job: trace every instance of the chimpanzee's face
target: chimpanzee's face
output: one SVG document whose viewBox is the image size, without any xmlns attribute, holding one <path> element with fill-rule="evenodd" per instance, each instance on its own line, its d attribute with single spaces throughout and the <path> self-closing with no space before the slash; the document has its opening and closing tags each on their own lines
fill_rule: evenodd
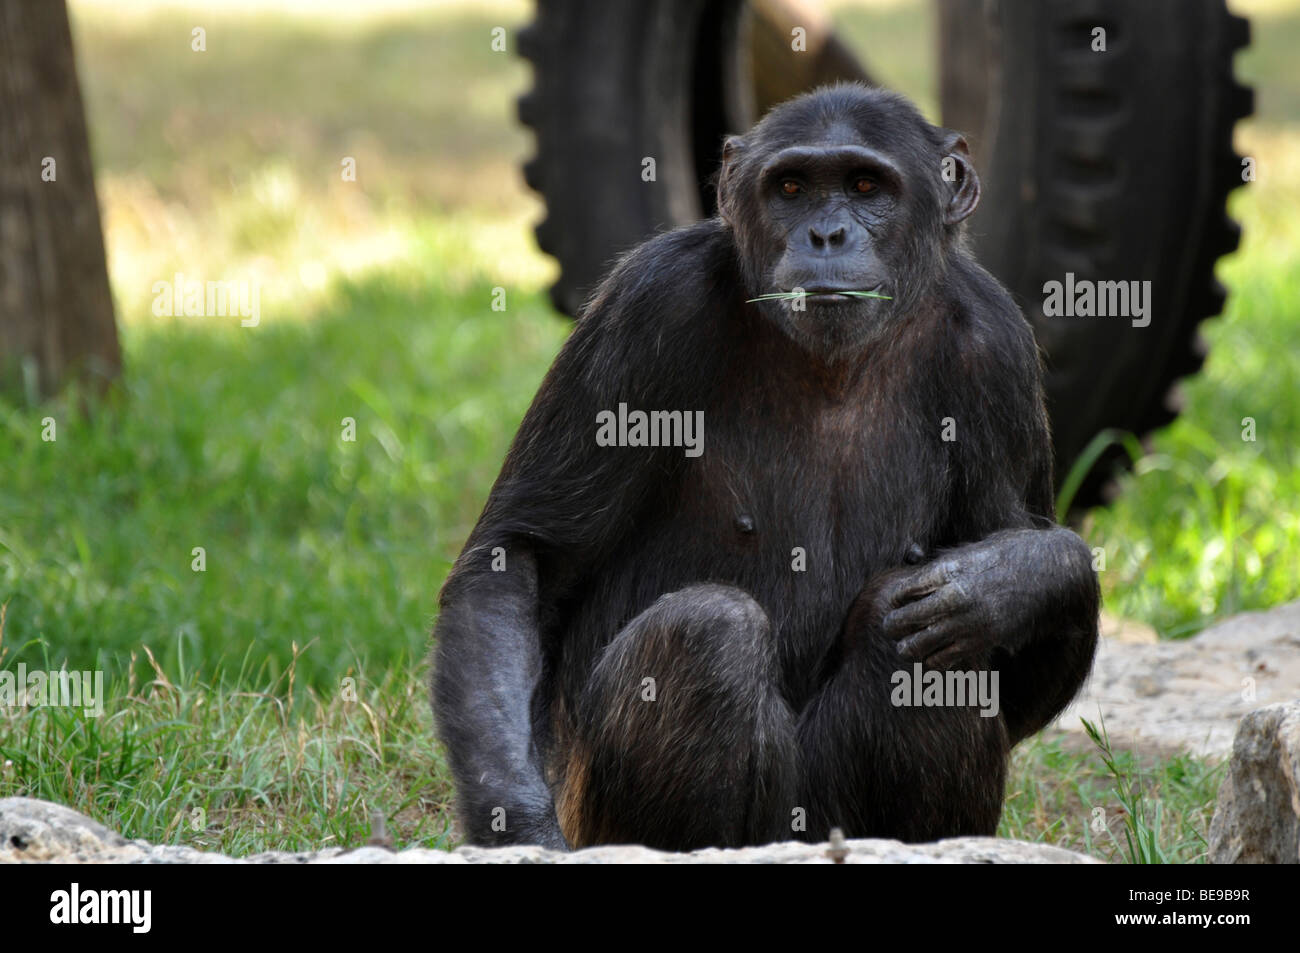
<svg viewBox="0 0 1300 953">
<path fill-rule="evenodd" d="M 905 318 L 942 268 L 942 256 L 952 228 L 974 210 L 980 188 L 962 140 L 928 124 L 915 111 L 889 98 L 863 105 L 862 97 L 846 98 L 843 110 L 811 113 L 801 102 L 777 108 L 745 137 L 727 141 L 720 187 L 720 212 L 735 230 L 743 268 L 757 305 L 797 341 L 815 352 L 839 353 L 865 343 L 892 319 Z"/>
</svg>

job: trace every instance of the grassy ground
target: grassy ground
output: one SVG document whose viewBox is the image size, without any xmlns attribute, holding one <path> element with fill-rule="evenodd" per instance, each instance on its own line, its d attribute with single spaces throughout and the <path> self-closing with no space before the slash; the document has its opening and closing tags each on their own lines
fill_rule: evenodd
<svg viewBox="0 0 1300 953">
<path fill-rule="evenodd" d="M 567 330 L 545 302 L 552 265 L 534 249 L 527 226 L 541 213 L 516 171 L 530 144 L 513 120 L 510 99 L 529 82 L 522 62 L 489 50 L 488 30 L 526 18 L 521 4 L 384 8 L 369 14 L 341 4 L 342 20 L 176 6 L 125 16 L 101 0 L 72 4 L 128 373 L 117 401 L 81 415 L 72 399 L 35 406 L 0 399 L 0 663 L 104 670 L 111 700 L 100 720 L 58 709 L 0 708 L 0 795 L 28 794 L 71 804 L 136 837 L 238 851 L 363 841 L 372 809 L 384 812 L 401 843 L 449 844 L 446 771 L 431 736 L 422 663 L 439 585 L 477 514 L 516 425 Z M 1187 385 L 1184 417 L 1157 437 L 1115 505 L 1086 518 L 1084 535 L 1109 553 L 1103 583 L 1109 607 L 1178 637 L 1220 614 L 1294 599 L 1300 571 L 1300 356 L 1291 345 L 1299 304 L 1300 240 L 1290 220 L 1300 194 L 1300 79 L 1290 67 L 1300 10 L 1261 2 L 1256 47 L 1239 60 L 1240 73 L 1264 86 L 1258 120 L 1240 129 L 1241 148 L 1259 159 L 1260 179 L 1232 201 L 1247 230 L 1243 250 L 1219 268 L 1232 293 L 1227 314 L 1206 329 L 1212 352 L 1205 372 Z M 1124 860 L 1116 780 L 1096 756 L 1040 740 L 1017 751 L 1002 833 L 1072 845 Z M 1118 755 L 1121 769 L 1162 812 L 1161 842 L 1171 859 L 1196 859 L 1219 774 L 1200 762 Z M 913 4 L 835 10 L 851 36 L 871 38 L 877 72 L 932 107 L 924 17 Z M 263 287 L 261 327 L 245 330 L 233 319 L 153 317 L 150 286 L 180 270 L 189 278 L 254 279 Z M 188 49 L 192 26 L 207 28 L 207 53 Z M 340 180 L 342 157 L 357 158 L 358 182 Z M 1258 441 L 1240 440 L 1241 417 L 1257 419 Z M 491 288 L 508 288 L 507 311 L 490 309 Z M 44 417 L 55 418 L 57 441 L 41 440 Z M 1092 830 L 1095 807 L 1104 810 L 1109 833 Z M 344 418 L 355 419 L 356 442 L 343 440 Z M 193 572 L 194 547 L 203 547 L 206 571 Z"/>
</svg>

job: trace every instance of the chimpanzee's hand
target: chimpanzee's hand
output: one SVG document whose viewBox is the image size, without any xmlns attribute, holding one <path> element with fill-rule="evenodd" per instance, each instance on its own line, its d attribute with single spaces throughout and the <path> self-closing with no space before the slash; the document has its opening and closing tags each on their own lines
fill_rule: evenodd
<svg viewBox="0 0 1300 953">
<path fill-rule="evenodd" d="M 892 573 L 874 600 L 885 636 L 895 640 L 900 654 L 908 662 L 920 661 L 934 668 L 981 667 L 996 647 L 1016 651 L 1032 636 L 1036 623 L 1043 619 L 1055 600 L 1081 571 L 1091 571 L 1087 548 L 1074 533 L 1059 528 L 1016 530 L 995 533 L 982 541 L 945 551 L 926 564 Z"/>
</svg>

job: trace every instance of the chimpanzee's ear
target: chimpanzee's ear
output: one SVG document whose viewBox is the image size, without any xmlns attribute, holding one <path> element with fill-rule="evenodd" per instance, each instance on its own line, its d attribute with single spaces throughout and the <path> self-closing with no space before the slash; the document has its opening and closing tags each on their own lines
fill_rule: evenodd
<svg viewBox="0 0 1300 953">
<path fill-rule="evenodd" d="M 719 215 L 731 225 L 730 213 L 733 201 L 732 187 L 734 183 L 735 165 L 744 151 L 744 140 L 738 136 L 728 136 L 724 142 L 722 150 L 722 162 L 718 177 L 717 192 L 717 206 Z"/>
<path fill-rule="evenodd" d="M 968 144 L 960 133 L 944 130 L 940 173 L 946 189 L 947 203 L 944 212 L 944 222 L 948 225 L 957 224 L 973 213 L 978 204 L 981 191 L 979 178 L 970 160 Z"/>
</svg>

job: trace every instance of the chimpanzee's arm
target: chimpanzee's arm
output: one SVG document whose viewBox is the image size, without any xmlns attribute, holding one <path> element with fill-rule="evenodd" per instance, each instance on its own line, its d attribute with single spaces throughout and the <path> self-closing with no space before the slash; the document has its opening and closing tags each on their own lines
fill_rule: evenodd
<svg viewBox="0 0 1300 953">
<path fill-rule="evenodd" d="M 440 733 L 448 751 L 461 805 L 460 819 L 469 840 L 475 843 L 536 843 L 559 849 L 565 846 L 533 742 L 529 701 L 541 670 L 538 624 L 537 570 L 533 555 L 525 549 L 505 553 L 507 572 L 473 575 L 455 598 L 445 599 L 437 626 L 438 652 L 433 685 Z"/>
<path fill-rule="evenodd" d="M 882 628 L 886 636 L 897 639 L 900 654 L 906 662 L 921 661 L 938 668 L 986 667 L 999 672 L 999 702 L 1013 743 L 1039 730 L 1061 711 L 1077 692 L 1090 669 L 1097 636 L 1098 589 L 1088 548 L 1078 536 L 1062 526 L 999 531 L 977 542 L 945 550 L 919 569 L 895 574 L 881 593 Z"/>
<path fill-rule="evenodd" d="M 457 786 L 460 820 L 470 841 L 481 844 L 533 842 L 564 847 L 536 742 L 536 718 L 545 718 L 546 682 L 562 659 L 566 620 L 559 605 L 574 589 L 592 584 L 604 561 L 634 527 L 648 494 L 683 459 L 681 448 L 602 447 L 596 444 L 597 414 L 626 402 L 632 410 L 695 409 L 681 402 L 699 402 L 714 370 L 706 364 L 720 349 L 696 345 L 691 335 L 708 333 L 709 317 L 724 310 L 714 298 L 728 290 L 715 277 L 728 273 L 727 243 L 715 221 L 661 236 L 635 250 L 606 280 L 557 358 L 522 423 L 482 515 L 442 591 L 433 683 L 435 714 Z M 700 275 L 715 276 L 714 283 L 704 287 Z"/>
</svg>

